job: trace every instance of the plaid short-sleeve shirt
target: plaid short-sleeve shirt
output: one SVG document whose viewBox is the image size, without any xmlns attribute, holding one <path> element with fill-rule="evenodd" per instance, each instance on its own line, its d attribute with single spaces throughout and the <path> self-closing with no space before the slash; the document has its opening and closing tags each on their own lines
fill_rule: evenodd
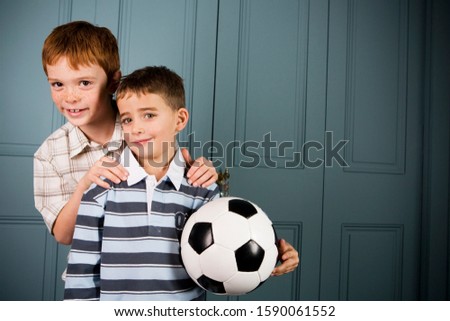
<svg viewBox="0 0 450 321">
<path fill-rule="evenodd" d="M 113 134 L 109 143 L 105 146 L 90 141 L 79 128 L 67 123 L 61 127 L 49 136 L 35 153 L 34 158 L 34 194 L 35 206 L 42 215 L 45 222 L 50 232 L 52 232 L 53 225 L 59 213 L 65 205 L 75 190 L 79 181 L 93 165 L 98 160 L 109 153 L 115 153 L 119 154 L 123 148 L 122 137 L 122 131 L 119 119 L 117 116 Z"/>
</svg>

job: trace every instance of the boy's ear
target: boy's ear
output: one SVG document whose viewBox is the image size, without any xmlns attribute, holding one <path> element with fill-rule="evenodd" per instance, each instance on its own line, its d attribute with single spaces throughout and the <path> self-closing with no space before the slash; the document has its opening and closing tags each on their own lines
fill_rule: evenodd
<svg viewBox="0 0 450 321">
<path fill-rule="evenodd" d="M 184 129 L 188 121 L 189 117 L 189 113 L 187 109 L 183 107 L 184 108 L 179 108 L 177 111 L 177 120 L 176 129 L 178 132 Z"/>
<path fill-rule="evenodd" d="M 117 70 L 113 75 L 112 79 L 111 79 L 109 84 L 108 87 L 108 91 L 112 94 L 114 94 L 117 89 L 119 85 L 120 81 L 122 75 L 120 70 Z"/>
</svg>

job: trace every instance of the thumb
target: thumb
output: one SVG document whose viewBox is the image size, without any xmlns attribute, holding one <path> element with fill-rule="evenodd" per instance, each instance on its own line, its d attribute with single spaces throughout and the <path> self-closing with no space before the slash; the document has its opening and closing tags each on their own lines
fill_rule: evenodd
<svg viewBox="0 0 450 321">
<path fill-rule="evenodd" d="M 284 238 L 283 240 L 282 238 L 278 240 L 278 247 L 281 248 L 285 247 L 286 246 L 286 242 Z"/>
<path fill-rule="evenodd" d="M 186 164 L 189 166 L 191 166 L 193 163 L 193 161 L 187 148 L 182 148 L 181 151 L 182 154 L 184 159 L 185 159 Z"/>
<path fill-rule="evenodd" d="M 278 258 L 281 262 L 282 259 L 282 256 L 284 253 L 286 249 L 286 241 L 283 239 L 279 239 L 277 246 L 278 250 Z"/>
</svg>

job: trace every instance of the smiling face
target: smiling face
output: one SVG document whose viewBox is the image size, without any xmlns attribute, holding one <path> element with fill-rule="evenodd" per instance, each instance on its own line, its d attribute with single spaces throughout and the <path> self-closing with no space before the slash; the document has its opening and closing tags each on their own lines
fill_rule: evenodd
<svg viewBox="0 0 450 321">
<path fill-rule="evenodd" d="M 108 89 L 108 83 L 107 76 L 104 70 L 98 65 L 80 66 L 76 69 L 73 69 L 65 57 L 61 57 L 55 64 L 47 66 L 47 74 L 49 83 L 51 87 L 51 95 L 54 102 L 59 111 L 66 117 L 69 122 L 78 127 L 89 136 L 89 133 L 95 132 L 97 127 L 103 129 L 102 122 L 106 119 L 110 119 L 115 113 L 111 106 L 111 90 Z"/>
<path fill-rule="evenodd" d="M 180 108 L 176 110 L 168 105 L 166 101 L 159 95 L 154 93 L 138 94 L 133 93 L 120 98 L 117 102 L 125 140 L 132 151 L 136 156 L 141 166 L 146 167 L 149 165 L 153 167 L 165 167 L 173 157 L 176 149 L 176 134 L 184 128 L 188 120 L 188 112 L 186 108 Z"/>
</svg>

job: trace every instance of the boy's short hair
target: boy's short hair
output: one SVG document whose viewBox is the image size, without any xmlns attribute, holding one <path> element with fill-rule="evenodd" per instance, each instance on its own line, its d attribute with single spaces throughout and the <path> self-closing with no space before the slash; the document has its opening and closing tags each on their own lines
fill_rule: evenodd
<svg viewBox="0 0 450 321">
<path fill-rule="evenodd" d="M 115 72 L 120 70 L 119 52 L 116 38 L 109 29 L 103 27 L 99 27 L 85 21 L 75 21 L 56 27 L 45 40 L 42 51 L 42 62 L 45 73 L 47 74 L 47 66 L 55 64 L 61 57 L 66 57 L 71 67 L 76 69 L 81 65 L 97 64 L 104 70 L 109 80 L 111 80 Z"/>
<path fill-rule="evenodd" d="M 183 80 L 178 74 L 164 66 L 149 66 L 136 70 L 127 76 L 123 77 L 116 92 L 116 99 L 118 100 L 122 99 L 131 94 L 142 95 L 151 93 L 160 95 L 172 109 L 176 110 L 185 107 L 185 94 Z"/>
</svg>

